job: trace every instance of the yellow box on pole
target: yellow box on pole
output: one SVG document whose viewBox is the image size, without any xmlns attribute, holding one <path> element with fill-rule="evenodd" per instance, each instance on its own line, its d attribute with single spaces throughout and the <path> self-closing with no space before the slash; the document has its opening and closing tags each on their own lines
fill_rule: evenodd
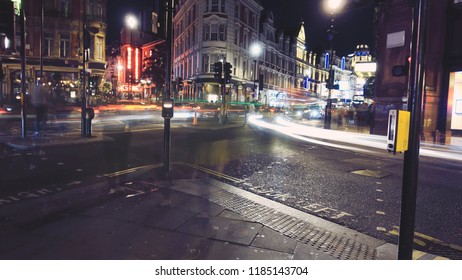
<svg viewBox="0 0 462 280">
<path fill-rule="evenodd" d="M 410 112 L 402 110 L 390 110 L 389 113 L 388 125 L 387 142 L 387 150 L 394 153 L 407 151 L 408 149 L 409 138 L 410 116 Z"/>
</svg>

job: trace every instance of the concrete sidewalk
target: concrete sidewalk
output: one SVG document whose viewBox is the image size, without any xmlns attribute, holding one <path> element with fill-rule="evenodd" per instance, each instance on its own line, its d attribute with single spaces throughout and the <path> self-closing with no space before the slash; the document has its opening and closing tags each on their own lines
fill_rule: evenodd
<svg viewBox="0 0 462 280">
<path fill-rule="evenodd" d="M 135 175 L 118 184 L 99 184 L 15 204 L 2 208 L 0 237 L 3 241 L 0 246 L 0 259 L 158 259 L 167 260 L 176 259 L 221 260 L 225 259 L 274 260 L 353 260 L 396 259 L 397 251 L 396 246 L 327 221 L 210 178 L 166 180 L 156 180 L 148 175 L 155 173 L 152 169 Z M 436 256 L 419 253 L 419 259 L 440 259 Z"/>
<path fill-rule="evenodd" d="M 215 259 L 256 259 L 351 260 L 397 259 L 397 246 L 349 229 L 205 176 L 202 172 L 189 166 L 172 163 L 176 179 L 160 180 L 161 164 L 108 174 L 106 181 L 10 204 L 2 206 L 0 210 L 0 259 Z M 0 141 L 13 147 L 25 149 L 38 146 L 75 145 L 93 143 L 100 141 L 114 141 L 109 137 L 100 135 L 90 138 L 83 138 L 75 134 L 55 134 L 22 140 L 19 136 L 1 137 Z M 444 259 L 437 256 L 415 251 L 415 259 Z M 230 125 L 200 126 L 190 128 L 218 129 L 236 126 Z"/>
</svg>

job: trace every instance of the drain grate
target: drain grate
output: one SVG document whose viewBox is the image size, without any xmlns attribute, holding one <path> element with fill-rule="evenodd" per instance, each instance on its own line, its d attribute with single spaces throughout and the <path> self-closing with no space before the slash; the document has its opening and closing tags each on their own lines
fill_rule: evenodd
<svg viewBox="0 0 462 280">
<path fill-rule="evenodd" d="M 223 190 L 219 190 L 208 195 L 208 199 L 247 218 L 260 223 L 298 241 L 309 245 L 338 259 L 345 260 L 362 260 L 366 259 L 370 260 L 375 259 L 376 253 L 376 249 L 355 240 L 346 237 L 314 226 L 306 222 L 275 210 L 250 200 Z"/>
</svg>

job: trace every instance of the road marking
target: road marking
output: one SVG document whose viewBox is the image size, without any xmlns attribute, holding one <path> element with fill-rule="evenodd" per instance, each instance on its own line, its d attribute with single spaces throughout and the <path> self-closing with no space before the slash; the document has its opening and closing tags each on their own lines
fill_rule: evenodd
<svg viewBox="0 0 462 280">
<path fill-rule="evenodd" d="M 421 251 L 415 250 L 413 250 L 412 257 L 413 260 L 417 260 L 423 256 L 427 254 L 426 253 Z"/>
<path fill-rule="evenodd" d="M 46 188 L 42 188 L 34 191 L 22 191 L 10 196 L 6 197 L 0 198 L 0 206 L 3 205 L 11 204 L 12 203 L 30 199 L 38 198 L 45 195 L 50 194 L 55 192 L 55 190 L 53 189 Z"/>
<path fill-rule="evenodd" d="M 117 171 L 116 172 L 103 174 L 103 176 L 108 177 L 115 177 L 128 174 L 135 172 L 139 170 L 152 168 L 155 167 L 159 167 L 162 165 L 160 164 L 149 164 L 151 165 L 147 165 L 131 168 L 125 170 Z"/>
<path fill-rule="evenodd" d="M 380 232 L 387 232 L 386 228 L 382 227 L 376 227 L 376 230 Z"/>
<path fill-rule="evenodd" d="M 385 212 L 381 211 L 376 211 L 376 214 L 381 215 L 385 215 Z"/>
<path fill-rule="evenodd" d="M 458 246 L 460 245 L 446 243 L 438 239 L 422 233 L 416 232 L 414 232 L 414 236 L 418 238 L 414 238 L 414 243 L 415 243 L 423 247 L 427 246 L 427 244 L 425 241 L 434 243 L 435 244 L 445 247 L 447 247 L 456 251 L 462 252 L 462 246 Z M 392 235 L 399 236 L 399 226 L 393 226 L 393 229 L 387 232 L 388 234 Z M 443 257 L 437 257 L 439 258 L 434 258 L 437 259 L 448 259 Z M 424 240 L 417 239 L 420 238 Z"/>
<path fill-rule="evenodd" d="M 177 164 L 181 164 L 192 167 L 205 172 L 216 176 L 233 182 L 236 183 L 241 182 L 242 180 L 238 178 L 227 175 L 210 169 L 197 165 L 186 163 L 175 163 Z"/>
</svg>

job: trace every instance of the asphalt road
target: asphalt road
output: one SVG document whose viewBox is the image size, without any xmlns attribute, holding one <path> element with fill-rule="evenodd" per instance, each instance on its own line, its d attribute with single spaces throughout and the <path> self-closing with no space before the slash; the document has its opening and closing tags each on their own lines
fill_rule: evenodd
<svg viewBox="0 0 462 280">
<path fill-rule="evenodd" d="M 179 126 L 172 127 L 171 162 L 182 162 L 209 169 L 226 175 L 219 178 L 242 188 L 367 234 L 396 244 L 400 215 L 402 178 L 403 174 L 402 155 L 392 156 L 381 150 L 373 155 L 308 143 L 252 126 L 213 130 L 203 130 Z M 163 156 L 163 129 L 156 125 L 126 132 L 122 127 L 107 130 L 108 135 L 115 140 L 99 144 L 74 147 L 54 147 L 24 151 L 5 149 L 0 157 L 0 168 L 3 174 L 1 180 L 0 203 L 13 203 L 17 200 L 29 199 L 68 188 L 74 188 L 94 182 L 108 179 L 104 174 L 154 163 L 161 163 Z M 423 157 L 420 162 L 419 183 L 416 220 L 416 245 L 427 251 L 443 250 L 445 254 L 462 255 L 462 215 L 462 194 L 461 190 L 462 172 L 457 164 L 446 160 L 431 160 Z"/>
</svg>

